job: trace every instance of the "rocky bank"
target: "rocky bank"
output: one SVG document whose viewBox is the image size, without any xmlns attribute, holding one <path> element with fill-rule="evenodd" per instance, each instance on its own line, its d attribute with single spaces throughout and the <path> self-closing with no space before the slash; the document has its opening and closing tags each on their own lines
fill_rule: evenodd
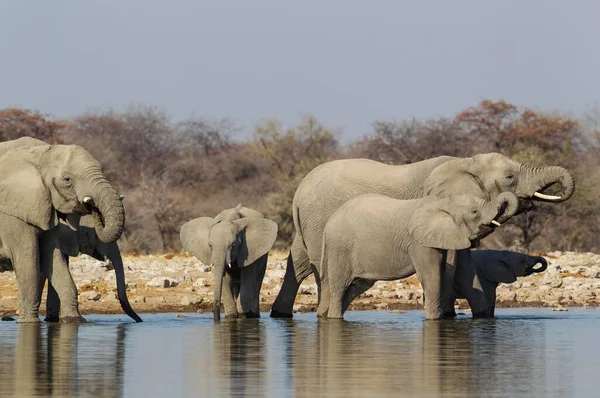
<svg viewBox="0 0 600 398">
<path fill-rule="evenodd" d="M 139 313 L 152 312 L 171 312 L 210 311 L 213 297 L 213 276 L 210 267 L 202 264 L 194 257 L 166 254 L 168 255 L 124 256 L 125 270 L 128 286 L 128 295 L 133 308 Z M 543 273 L 521 278 L 511 285 L 501 284 L 498 289 L 497 307 L 540 306 L 597 306 L 600 300 L 600 255 L 591 253 L 553 252 L 543 254 L 549 261 L 548 269 Z M 116 294 L 115 273 L 105 264 L 85 255 L 71 259 L 71 270 L 79 291 L 80 308 L 83 313 L 122 313 Z M 407 279 L 390 282 L 380 282 L 353 302 L 352 310 L 390 310 L 422 308 L 422 290 L 415 276 Z M 275 252 L 271 254 L 261 293 L 261 311 L 268 311 L 281 287 L 285 271 L 287 253 Z M 0 315 L 15 315 L 18 305 L 15 272 L 1 272 L 0 277 Z M 317 287 L 311 277 L 301 285 L 294 309 L 300 312 L 315 311 L 317 301 Z M 459 308 L 469 308 L 464 300 L 457 300 Z M 41 307 L 43 315 L 45 305 L 44 300 Z"/>
</svg>

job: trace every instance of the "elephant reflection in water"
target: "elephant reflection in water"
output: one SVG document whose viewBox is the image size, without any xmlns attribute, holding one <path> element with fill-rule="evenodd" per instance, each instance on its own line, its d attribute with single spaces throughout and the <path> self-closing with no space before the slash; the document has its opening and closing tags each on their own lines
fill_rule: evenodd
<svg viewBox="0 0 600 398">
<path fill-rule="evenodd" d="M 90 349 L 102 351 L 102 355 L 85 354 L 86 362 L 78 361 L 78 352 L 83 349 L 88 350 L 89 346 L 83 347 L 79 343 L 80 324 L 71 324 L 49 325 L 46 329 L 39 324 L 21 324 L 18 331 L 16 347 L 10 361 L 14 364 L 12 369 L 0 369 L 2 374 L 1 393 L 19 397 L 46 396 L 68 397 L 73 396 L 122 396 L 123 376 L 125 325 L 117 325 L 116 334 L 115 357 L 110 359 L 110 366 L 86 360 L 87 358 L 106 357 L 107 346 L 101 345 Z M 102 375 L 103 369 L 109 372 Z"/>
<path fill-rule="evenodd" d="M 273 371 L 266 368 L 268 362 L 266 326 L 260 319 L 243 319 L 229 318 L 214 324 L 213 333 L 193 333 L 189 338 L 189 342 L 185 341 L 183 345 L 194 347 L 194 352 L 184 356 L 184 378 L 186 385 L 184 390 L 201 392 L 201 396 L 251 396 L 262 395 L 268 382 L 267 372 L 271 378 Z M 278 396 L 269 392 L 268 396 Z M 200 340 L 204 344 L 197 344 Z"/>
<path fill-rule="evenodd" d="M 300 396 L 338 396 L 351 397 L 374 396 L 432 396 L 457 394 L 463 396 L 486 396 L 490 394 L 492 386 L 507 386 L 512 389 L 504 393 L 528 393 L 535 386 L 547 384 L 548 380 L 557 379 L 561 375 L 548 373 L 545 369 L 545 358 L 544 325 L 538 322 L 524 323 L 519 321 L 512 323 L 510 318 L 473 321 L 468 320 L 425 322 L 401 321 L 391 324 L 322 319 L 317 322 L 316 328 L 294 327 L 289 334 L 291 378 L 294 394 Z M 390 322 L 388 313 L 384 321 Z"/>
</svg>

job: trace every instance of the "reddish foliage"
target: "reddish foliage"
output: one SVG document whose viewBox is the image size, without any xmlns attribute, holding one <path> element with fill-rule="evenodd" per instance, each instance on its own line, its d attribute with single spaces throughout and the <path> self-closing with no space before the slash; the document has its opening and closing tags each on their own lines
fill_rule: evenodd
<svg viewBox="0 0 600 398">
<path fill-rule="evenodd" d="M 4 141 L 20 138 L 24 136 L 28 136 L 39 139 L 52 144 L 61 143 L 60 131 L 65 126 L 61 122 L 50 120 L 44 115 L 32 110 L 15 108 L 0 109 L 0 140 Z"/>
</svg>

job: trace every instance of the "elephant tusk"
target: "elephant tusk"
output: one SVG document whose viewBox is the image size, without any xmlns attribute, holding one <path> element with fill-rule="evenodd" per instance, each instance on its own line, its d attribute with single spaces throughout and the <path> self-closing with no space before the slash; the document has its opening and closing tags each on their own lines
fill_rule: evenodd
<svg viewBox="0 0 600 398">
<path fill-rule="evenodd" d="M 549 195 L 544 194 L 537 192 L 536 192 L 532 195 L 535 197 L 546 200 L 558 200 L 562 199 L 561 196 Z"/>
<path fill-rule="evenodd" d="M 123 199 L 124 201 L 125 195 L 119 195 L 119 199 L 122 201 Z"/>
<path fill-rule="evenodd" d="M 93 197 L 87 196 L 83 198 L 83 203 L 89 204 L 93 199 L 91 198 Z"/>
<path fill-rule="evenodd" d="M 492 224 L 496 226 L 501 226 L 502 224 L 495 220 L 492 220 L 491 223 Z"/>
</svg>

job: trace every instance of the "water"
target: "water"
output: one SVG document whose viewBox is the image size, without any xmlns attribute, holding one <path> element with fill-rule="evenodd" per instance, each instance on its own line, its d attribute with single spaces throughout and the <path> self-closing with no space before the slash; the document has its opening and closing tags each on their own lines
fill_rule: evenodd
<svg viewBox="0 0 600 398">
<path fill-rule="evenodd" d="M 411 311 L 401 314 L 386 312 L 347 312 L 345 321 L 317 320 L 315 314 L 299 314 L 292 320 L 270 319 L 266 313 L 260 320 L 226 320 L 214 325 L 210 314 L 186 314 L 186 318 L 177 318 L 175 314 L 143 314 L 144 324 L 133 324 L 125 316 L 95 315 L 86 317 L 91 323 L 83 325 L 19 325 L 13 322 L 0 322 L 0 396 L 169 396 L 265 396 L 269 397 L 460 396 L 597 396 L 600 349 L 597 343 L 600 330 L 600 310 L 572 309 L 568 312 L 552 312 L 548 309 L 534 309 L 499 309 L 496 320 L 473 320 L 466 316 L 454 321 L 424 321 L 423 311 Z"/>
</svg>

